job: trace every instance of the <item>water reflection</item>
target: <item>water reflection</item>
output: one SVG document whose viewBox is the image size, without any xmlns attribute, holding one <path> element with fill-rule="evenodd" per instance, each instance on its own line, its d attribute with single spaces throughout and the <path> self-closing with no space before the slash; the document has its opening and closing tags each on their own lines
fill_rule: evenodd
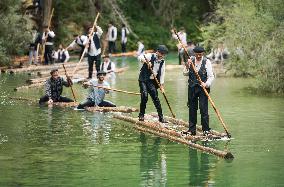
<svg viewBox="0 0 284 187">
<path fill-rule="evenodd" d="M 160 151 L 161 138 L 154 138 L 154 142 L 152 144 L 152 138 L 147 138 L 147 137 L 144 133 L 140 133 L 140 142 L 142 143 L 141 148 L 140 169 L 141 181 L 142 179 L 140 186 L 166 186 L 167 174 L 167 169 L 166 156 L 162 149 Z"/>
<path fill-rule="evenodd" d="M 214 183 L 212 174 L 213 174 L 215 170 L 209 167 L 213 164 L 209 162 L 209 154 L 201 153 L 199 158 L 197 150 L 193 149 L 189 149 L 189 186 L 214 186 Z"/>
<path fill-rule="evenodd" d="M 111 125 L 112 124 L 108 123 L 109 116 L 106 114 L 97 112 L 90 118 L 85 117 L 87 116 L 83 116 L 84 123 L 83 125 L 85 133 L 86 134 L 90 137 L 92 142 L 95 144 L 108 144 L 110 143 L 110 139 Z"/>
</svg>

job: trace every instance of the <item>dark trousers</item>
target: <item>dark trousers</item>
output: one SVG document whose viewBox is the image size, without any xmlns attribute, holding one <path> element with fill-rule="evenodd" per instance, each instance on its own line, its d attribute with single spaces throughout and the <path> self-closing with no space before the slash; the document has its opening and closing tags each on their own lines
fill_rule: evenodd
<svg viewBox="0 0 284 187">
<path fill-rule="evenodd" d="M 93 72 L 93 65 L 95 60 L 96 71 L 98 72 L 100 70 L 101 60 L 101 56 L 100 54 L 96 56 L 92 56 L 88 55 L 88 66 L 89 64 L 88 71 L 89 71 L 88 78 L 92 78 Z"/>
<path fill-rule="evenodd" d="M 199 107 L 201 116 L 201 120 L 202 130 L 204 131 L 208 131 L 210 130 L 209 125 L 208 105 L 208 98 L 202 88 L 198 85 L 199 86 L 189 87 L 188 88 L 188 97 L 189 117 L 189 131 L 194 132 L 196 132 L 197 116 L 198 104 L 199 102 Z M 208 93 L 210 92 L 209 89 L 207 89 Z"/>
<path fill-rule="evenodd" d="M 75 102 L 71 99 L 66 97 L 60 96 L 60 98 L 58 99 L 53 99 L 54 102 Z M 39 104 L 42 104 L 48 101 L 49 99 L 50 98 L 46 95 L 42 97 L 41 97 L 39 101 Z"/>
<path fill-rule="evenodd" d="M 161 106 L 160 101 L 158 97 L 158 93 L 152 80 L 147 80 L 149 81 L 139 81 L 140 92 L 141 94 L 140 111 L 139 116 L 144 116 L 146 108 L 146 106 L 148 99 L 148 93 L 149 93 L 155 106 L 160 120 L 163 118 L 163 115 Z"/>
<path fill-rule="evenodd" d="M 109 41 L 108 43 L 108 47 L 109 53 L 115 53 L 116 51 L 115 41 Z"/>
<path fill-rule="evenodd" d="M 52 55 L 53 45 L 45 45 L 44 58 L 44 63 L 45 65 L 52 64 L 53 58 L 52 60 Z"/>
<path fill-rule="evenodd" d="M 126 51 L 126 49 L 127 43 L 121 43 L 122 52 L 125 53 Z"/>
<path fill-rule="evenodd" d="M 87 100 L 79 104 L 77 108 L 80 109 L 84 109 L 86 107 L 93 107 L 95 106 L 95 102 L 91 101 L 93 100 L 88 99 Z M 103 101 L 97 106 L 102 107 L 116 107 L 116 105 L 109 101 L 103 100 L 105 101 Z"/>
</svg>

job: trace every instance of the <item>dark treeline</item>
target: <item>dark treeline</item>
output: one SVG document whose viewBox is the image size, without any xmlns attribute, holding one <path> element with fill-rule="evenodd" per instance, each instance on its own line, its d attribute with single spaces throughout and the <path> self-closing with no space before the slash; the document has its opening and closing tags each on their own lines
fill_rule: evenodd
<svg viewBox="0 0 284 187">
<path fill-rule="evenodd" d="M 226 67 L 234 76 L 249 77 L 255 77 L 257 82 L 254 87 L 261 91 L 277 93 L 283 93 L 284 88 L 283 75 L 284 68 L 283 63 L 283 41 L 283 29 L 284 5 L 281 0 L 263 1 L 265 0 L 232 0 L 228 1 L 224 0 L 117 0 L 91 0 L 87 1 L 69 0 L 50 0 L 55 9 L 55 13 L 52 23 L 52 27 L 56 34 L 56 44 L 61 43 L 67 45 L 72 41 L 72 36 L 75 32 L 79 34 L 84 32 L 84 26 L 93 22 L 97 12 L 102 13 L 98 23 L 106 34 L 109 21 L 113 21 L 119 30 L 121 27 L 122 23 L 126 24 L 132 32 L 129 37 L 128 44 L 129 50 L 137 49 L 137 41 L 142 39 L 147 49 L 154 48 L 157 44 L 164 43 L 172 50 L 176 50 L 176 41 L 172 40 L 170 30 L 173 27 L 179 28 L 184 26 L 188 35 L 188 39 L 205 46 L 208 52 L 216 47 L 221 43 L 227 47 L 230 53 L 230 59 L 225 63 Z M 0 64 L 5 64 L 9 63 L 12 56 L 17 55 L 24 55 L 28 49 L 28 44 L 31 38 L 30 32 L 33 26 L 41 27 L 42 20 L 33 20 L 21 1 L 13 0 L 0 0 Z M 25 3 L 32 2 L 31 0 L 26 0 Z M 37 17 L 43 20 L 43 17 L 39 16 Z"/>
</svg>

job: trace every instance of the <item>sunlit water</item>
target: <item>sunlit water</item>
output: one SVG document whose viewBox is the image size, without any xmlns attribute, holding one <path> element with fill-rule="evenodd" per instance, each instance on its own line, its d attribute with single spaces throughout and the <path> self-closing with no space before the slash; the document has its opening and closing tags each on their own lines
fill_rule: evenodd
<svg viewBox="0 0 284 187">
<path fill-rule="evenodd" d="M 0 80 L 0 186 L 284 186 L 283 175 L 284 171 L 283 166 L 284 152 L 283 148 L 284 130 L 283 126 L 284 116 L 284 102 L 283 97 L 259 96 L 244 91 L 244 87 L 248 86 L 252 80 L 225 78 L 217 78 L 214 83 L 211 94 L 227 125 L 234 138 L 231 142 L 222 141 L 203 143 L 208 146 L 231 151 L 236 158 L 231 161 L 227 161 L 157 137 L 141 133 L 133 129 L 131 124 L 113 119 L 111 114 L 94 113 L 75 111 L 70 108 L 55 108 L 41 107 L 34 103 L 11 100 L 6 97 L 11 96 L 19 96 L 38 99 L 43 93 L 43 89 L 33 89 L 14 92 L 14 88 L 24 84 L 25 79 L 31 78 L 27 75 L 5 75 L 1 74 Z M 166 71 L 166 94 L 172 107 L 178 118 L 188 120 L 186 79 L 182 76 L 180 68 Z M 138 64 L 135 58 L 119 59 L 117 66 L 130 66 L 129 71 L 118 75 L 111 87 L 139 92 L 137 81 L 138 75 Z M 120 105 L 132 106 L 138 108 L 140 100 L 139 96 L 112 93 L 106 98 Z M 224 131 L 211 107 L 210 112 L 210 124 L 213 129 Z M 76 84 L 75 91 L 80 101 L 86 96 L 86 91 Z M 167 106 L 160 93 L 164 114 L 171 116 Z M 155 111 L 150 97 L 146 112 Z M 72 97 L 69 89 L 65 89 L 64 95 Z M 174 65 L 174 57 L 170 56 L 168 62 Z M 136 112 L 133 116 L 137 116 Z"/>
</svg>

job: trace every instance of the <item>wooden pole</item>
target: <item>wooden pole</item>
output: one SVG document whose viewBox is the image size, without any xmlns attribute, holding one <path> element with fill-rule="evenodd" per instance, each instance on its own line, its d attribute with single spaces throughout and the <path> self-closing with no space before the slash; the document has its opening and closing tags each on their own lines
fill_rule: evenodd
<svg viewBox="0 0 284 187">
<path fill-rule="evenodd" d="M 79 61 L 76 66 L 73 72 L 72 71 L 72 76 L 74 76 L 74 75 L 77 70 L 78 65 L 79 65 L 84 57 L 84 56 L 87 51 L 87 47 L 90 40 L 93 34 L 93 32 L 91 32 L 90 34 L 89 32 L 88 39 L 87 45 L 86 45 L 82 54 Z M 100 14 L 99 11 L 96 17 L 92 27 L 92 31 L 94 31 L 94 29 L 97 23 L 97 21 L 99 17 Z"/>
<path fill-rule="evenodd" d="M 69 82 L 68 78 L 69 80 L 69 77 L 66 70 L 64 63 L 62 64 L 64 69 L 68 84 L 69 84 L 72 92 L 73 97 L 75 102 L 77 102 L 75 94 L 72 86 L 72 82 Z"/>
<path fill-rule="evenodd" d="M 139 93 L 126 91 L 113 88 L 109 88 L 101 86 L 93 86 L 95 87 L 104 89 L 109 90 L 110 90 L 123 93 L 135 95 L 142 95 Z"/>
<path fill-rule="evenodd" d="M 204 86 L 202 86 L 202 81 L 198 73 L 193 64 L 192 62 L 191 65 L 191 66 L 194 71 L 195 74 L 197 78 L 199 83 L 211 104 L 217 115 L 217 116 L 221 123 L 229 139 L 231 136 L 231 134 L 229 133 L 227 128 L 223 120 L 219 111 L 216 107 L 214 103 L 209 94 Z M 176 30 L 174 30 L 174 34 L 175 33 L 177 37 L 179 42 L 183 48 L 185 52 L 189 59 L 190 57 L 190 56 L 186 48 L 182 43 L 180 38 Z"/>
<path fill-rule="evenodd" d="M 47 36 L 46 38 L 46 35 L 42 46 L 42 52 L 41 59 L 42 61 L 44 56 L 45 50 L 45 45 Z M 48 30 L 50 28 L 51 22 L 53 16 L 54 10 L 54 8 L 52 8 L 51 15 L 49 19 L 48 26 Z"/>
<path fill-rule="evenodd" d="M 161 85 L 155 75 L 151 67 L 150 66 L 149 62 L 145 55 L 144 54 L 144 59 L 145 59 L 147 66 L 148 64 L 149 69 L 151 72 L 155 80 L 158 85 L 160 90 L 164 97 L 168 106 L 173 117 L 174 118 L 175 118 L 175 114 L 174 114 L 167 98 L 164 91 L 161 87 Z"/>
</svg>

